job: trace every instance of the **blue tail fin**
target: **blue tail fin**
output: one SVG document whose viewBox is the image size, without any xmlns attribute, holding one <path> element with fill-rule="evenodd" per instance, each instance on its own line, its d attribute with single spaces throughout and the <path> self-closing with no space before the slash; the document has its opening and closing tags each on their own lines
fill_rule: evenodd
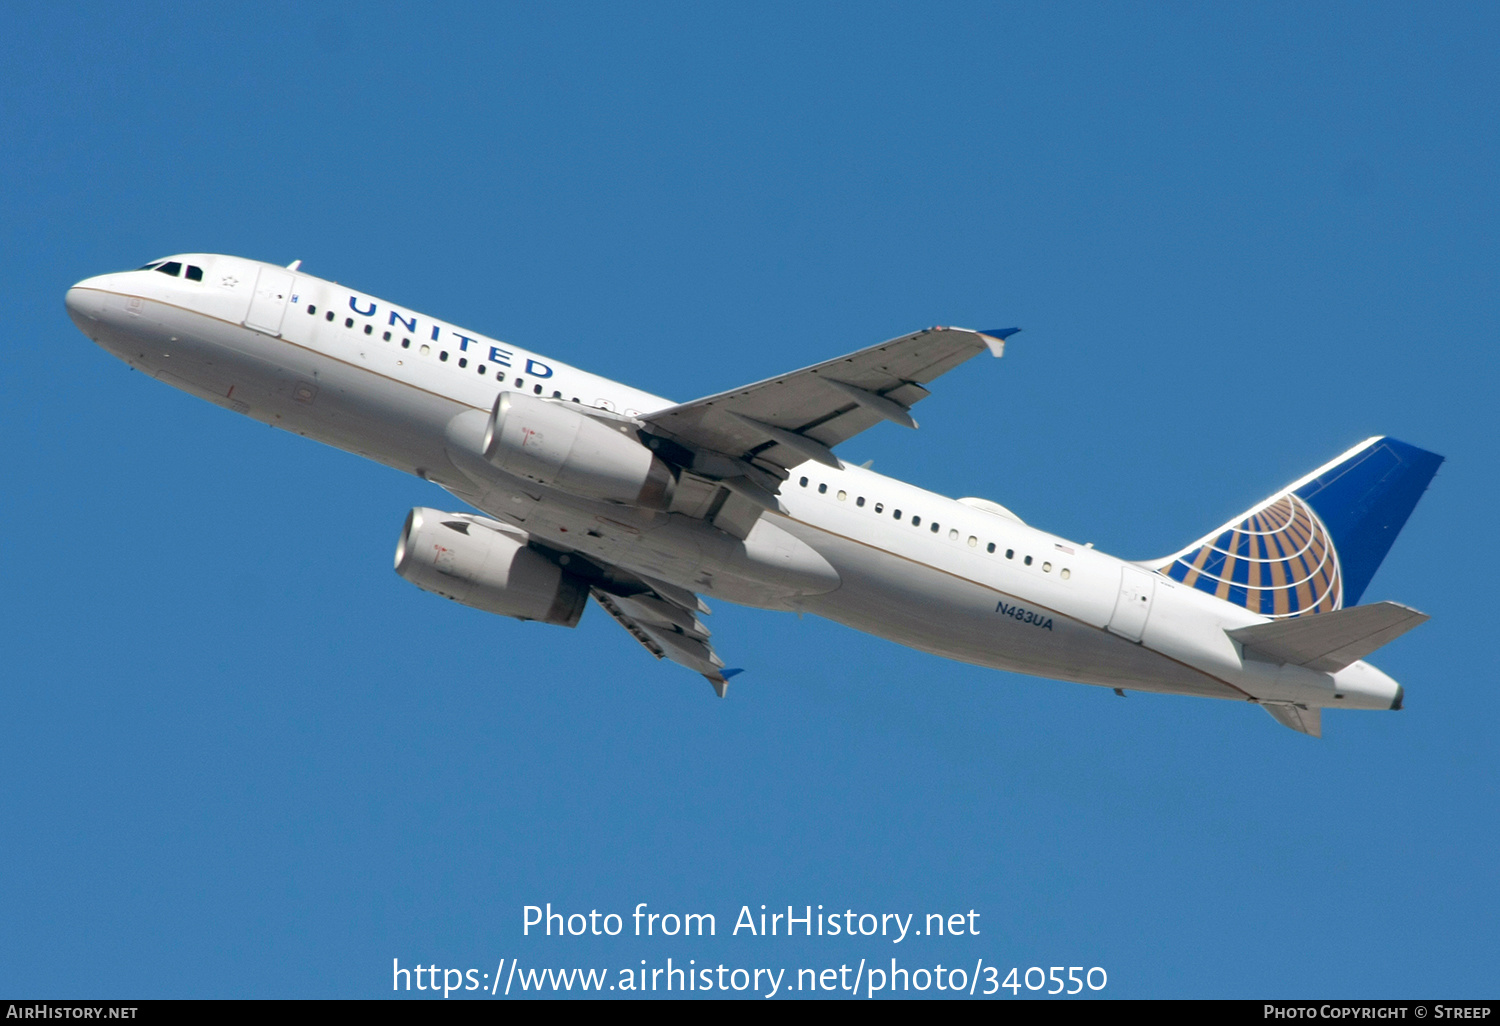
<svg viewBox="0 0 1500 1026">
<path fill-rule="evenodd" d="M 1364 442 L 1171 557 L 1157 562 L 1157 569 L 1173 579 L 1263 615 L 1281 619 L 1356 605 L 1444 458 L 1390 437 L 1375 437 Z"/>
</svg>

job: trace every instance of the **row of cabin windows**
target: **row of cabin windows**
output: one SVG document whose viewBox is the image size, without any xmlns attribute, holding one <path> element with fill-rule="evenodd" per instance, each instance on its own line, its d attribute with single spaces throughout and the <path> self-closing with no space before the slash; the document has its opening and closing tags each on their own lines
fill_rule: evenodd
<svg viewBox="0 0 1500 1026">
<path fill-rule="evenodd" d="M 912 526 L 919 528 L 922 524 L 922 516 L 914 514 L 908 519 Z M 955 542 L 961 538 L 959 530 L 951 528 L 948 532 L 948 539 Z M 970 548 L 977 548 L 980 540 L 974 535 L 969 535 L 966 542 Z M 933 521 L 929 523 L 929 533 L 938 534 L 941 530 L 940 523 Z M 877 514 L 884 514 L 885 507 L 883 503 L 875 502 L 872 510 Z M 898 521 L 903 520 L 903 511 L 899 509 L 892 509 L 892 518 Z M 1043 572 L 1050 573 L 1053 569 L 1051 561 L 1045 561 L 1040 565 Z M 1007 547 L 1003 556 L 1008 560 L 1015 559 L 1015 550 Z M 838 501 L 846 501 L 849 493 L 840 489 L 836 494 Z M 818 494 L 828 494 L 828 484 L 820 483 L 817 487 Z M 1069 568 L 1061 568 L 1060 577 L 1066 580 L 1072 576 Z M 855 500 L 856 506 L 862 508 L 866 506 L 865 496 L 858 496 Z M 986 551 L 992 554 L 997 551 L 997 546 L 993 541 L 986 544 Z M 1023 557 L 1024 566 L 1032 566 L 1034 562 L 1032 555 L 1027 555 Z M 802 488 L 809 487 L 809 478 L 801 477 L 799 483 Z"/>
<path fill-rule="evenodd" d="M 185 274 L 183 271 L 184 265 L 178 261 L 166 261 L 147 264 L 137 270 L 154 270 L 175 277 L 183 277 L 188 280 L 200 282 L 203 280 L 203 269 L 195 265 L 187 265 Z"/>
<path fill-rule="evenodd" d="M 307 304 L 306 311 L 311 316 L 315 316 L 317 312 L 316 304 Z M 400 342 L 402 348 L 407 349 L 411 348 L 411 338 L 403 337 Z M 447 363 L 450 354 L 445 349 L 439 352 L 439 360 Z M 367 322 L 363 327 L 363 334 L 373 335 L 373 325 Z M 481 363 L 476 366 L 477 373 L 482 376 L 487 373 L 487 366 Z M 346 317 L 343 324 L 347 328 L 354 328 L 355 320 L 351 317 Z M 468 367 L 468 358 L 462 356 L 457 361 L 459 368 Z M 534 383 L 533 392 L 537 395 L 543 395 L 543 385 Z M 331 322 L 335 320 L 335 312 L 330 310 L 325 312 L 326 321 Z M 524 388 L 524 378 L 517 377 L 514 384 L 517 389 Z M 382 336 L 384 341 L 391 341 L 393 337 L 392 332 L 387 329 Z M 425 355 L 430 353 L 431 347 L 426 344 L 422 344 L 419 351 Z M 552 398 L 563 398 L 561 390 L 553 390 Z M 504 376 L 497 367 L 496 378 L 503 382 Z M 578 403 L 580 399 L 573 397 L 571 402 Z"/>
</svg>

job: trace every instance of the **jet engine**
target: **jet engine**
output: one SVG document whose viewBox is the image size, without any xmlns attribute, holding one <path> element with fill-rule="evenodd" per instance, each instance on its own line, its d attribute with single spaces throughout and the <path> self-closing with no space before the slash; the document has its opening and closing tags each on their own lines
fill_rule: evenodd
<svg viewBox="0 0 1500 1026">
<path fill-rule="evenodd" d="M 503 392 L 495 404 L 484 437 L 484 456 L 490 463 L 514 475 L 579 496 L 654 509 L 669 507 L 676 479 L 668 466 L 650 450 L 642 445 L 628 425 L 611 426 L 559 403 L 518 393 Z"/>
<path fill-rule="evenodd" d="M 427 591 L 491 613 L 570 627 L 577 625 L 589 595 L 588 585 L 528 546 L 524 539 L 503 531 L 497 523 L 473 515 L 445 513 L 432 508 L 415 508 L 408 515 L 396 550 L 395 569 L 405 579 Z"/>
</svg>

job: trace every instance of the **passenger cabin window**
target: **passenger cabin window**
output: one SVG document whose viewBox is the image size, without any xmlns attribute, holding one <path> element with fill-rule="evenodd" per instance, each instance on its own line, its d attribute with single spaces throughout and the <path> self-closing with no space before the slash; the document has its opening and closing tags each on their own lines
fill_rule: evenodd
<svg viewBox="0 0 1500 1026">
<path fill-rule="evenodd" d="M 173 261 L 164 263 L 155 268 L 159 272 L 173 276 L 180 276 L 183 265 L 180 262 Z"/>
<path fill-rule="evenodd" d="M 826 483 L 820 483 L 818 487 L 818 492 L 821 494 L 826 494 L 827 490 L 827 486 Z"/>
<path fill-rule="evenodd" d="M 307 312 L 311 315 L 315 315 L 317 311 L 316 305 L 309 304 L 307 307 Z"/>
<path fill-rule="evenodd" d="M 920 526 L 921 521 L 921 517 L 918 515 L 913 515 L 910 522 L 914 526 Z"/>
<path fill-rule="evenodd" d="M 800 486 L 804 488 L 808 486 L 809 480 L 806 476 L 800 478 Z"/>
</svg>

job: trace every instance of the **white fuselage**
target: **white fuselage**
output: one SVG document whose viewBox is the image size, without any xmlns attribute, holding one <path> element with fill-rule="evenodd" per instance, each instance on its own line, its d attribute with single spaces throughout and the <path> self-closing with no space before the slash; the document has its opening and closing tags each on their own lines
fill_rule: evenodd
<svg viewBox="0 0 1500 1026">
<path fill-rule="evenodd" d="M 68 311 L 87 336 L 134 367 L 213 403 L 434 481 L 493 516 L 519 525 L 541 542 L 693 591 L 748 605 L 810 612 L 923 651 L 984 666 L 1111 687 L 1326 707 L 1387 709 L 1399 695 L 1395 681 L 1361 661 L 1335 674 L 1248 659 L 1225 631 L 1266 619 L 1130 563 L 1030 527 L 996 507 L 953 500 L 862 468 L 803 464 L 779 490 L 784 512 L 764 515 L 779 531 L 758 531 L 742 542 L 683 508 L 660 512 L 590 500 L 464 465 L 462 436 L 480 430 L 501 390 L 548 396 L 630 416 L 664 409 L 670 401 L 297 271 L 226 255 L 173 257 L 203 269 L 201 282 L 145 270 L 105 275 L 81 282 L 68 292 Z"/>
</svg>

